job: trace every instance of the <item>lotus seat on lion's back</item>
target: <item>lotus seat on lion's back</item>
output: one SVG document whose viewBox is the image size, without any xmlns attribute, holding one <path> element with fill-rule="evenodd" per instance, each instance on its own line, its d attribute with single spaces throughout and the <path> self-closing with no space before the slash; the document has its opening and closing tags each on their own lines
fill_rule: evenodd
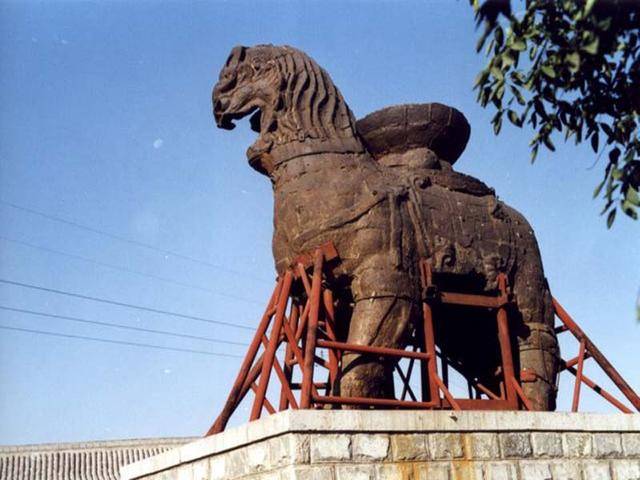
<svg viewBox="0 0 640 480">
<path fill-rule="evenodd" d="M 470 137 L 470 126 L 464 115 L 456 109 L 439 103 L 426 103 L 422 104 L 407 104 L 388 107 L 374 112 L 358 120 L 356 125 L 357 129 L 371 155 L 378 160 L 382 157 L 395 153 L 399 154 L 416 149 L 427 148 L 435 153 L 441 159 L 450 164 L 454 164 L 463 152 Z"/>
</svg>

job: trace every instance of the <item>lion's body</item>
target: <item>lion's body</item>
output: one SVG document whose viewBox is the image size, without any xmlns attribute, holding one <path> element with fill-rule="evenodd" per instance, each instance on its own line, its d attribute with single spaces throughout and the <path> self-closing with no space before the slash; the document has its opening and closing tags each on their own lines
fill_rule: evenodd
<svg viewBox="0 0 640 480">
<path fill-rule="evenodd" d="M 274 257 L 279 273 L 289 267 L 294 258 L 330 240 L 336 245 L 341 261 L 335 268 L 338 321 L 341 336 L 349 342 L 401 348 L 407 343 L 420 312 L 421 293 L 418 262 L 421 258 L 430 259 L 435 272 L 466 278 L 469 288 L 485 291 L 495 290 L 497 272 L 506 273 L 517 297 L 519 317 L 517 321 L 519 367 L 535 372 L 538 380 L 523 386 L 536 408 L 544 410 L 555 408 L 554 382 L 557 371 L 557 344 L 552 328 L 553 316 L 539 252 L 531 227 L 521 215 L 498 200 L 493 191 L 479 181 L 453 171 L 450 165 L 428 148 L 414 145 L 398 150 L 376 151 L 375 158 L 362 143 L 349 110 L 336 106 L 342 99 L 337 92 L 322 100 L 333 113 L 324 115 L 321 101 L 316 105 L 313 94 L 307 104 L 298 100 L 304 96 L 300 91 L 279 92 L 280 98 L 296 99 L 289 108 L 302 109 L 297 116 L 283 113 L 282 118 L 306 118 L 312 123 L 339 113 L 339 119 L 329 128 L 314 128 L 307 137 L 303 128 L 295 140 L 278 141 L 278 133 L 265 127 L 255 149 L 250 149 L 251 164 L 271 177 L 274 188 Z M 343 359 L 343 374 L 339 387 L 340 393 L 351 396 L 379 397 L 393 395 L 392 374 L 393 363 L 351 354 Z M 457 334 L 457 344 L 446 346 L 460 360 L 467 360 L 471 373 L 491 386 L 496 362 L 492 356 L 476 358 L 491 341 L 493 327 L 485 327 L 481 319 L 470 323 L 452 310 L 446 322 L 438 327 L 445 333 L 457 320 L 468 336 Z M 282 60 L 282 51 L 274 51 L 273 63 L 301 64 L 307 69 L 301 75 L 309 75 L 311 59 L 285 46 L 284 56 L 294 54 L 295 62 Z M 213 93 L 226 101 L 215 105 L 225 111 L 229 81 L 221 77 L 226 83 Z M 301 83 L 289 78 L 274 88 L 284 88 L 314 84 L 308 78 Z M 313 63 L 311 71 L 321 71 L 313 82 L 327 85 L 329 76 Z M 449 342 L 451 337 L 441 334 L 439 342 Z M 217 113 L 220 125 L 226 122 L 224 114 Z M 240 53 L 235 60 L 238 65 L 245 60 Z M 245 114 L 251 110 L 244 107 L 238 110 Z M 275 50 L 281 47 L 256 47 Z M 270 116 L 278 118 L 277 109 Z M 267 54 L 261 50 L 258 59 Z"/>
</svg>

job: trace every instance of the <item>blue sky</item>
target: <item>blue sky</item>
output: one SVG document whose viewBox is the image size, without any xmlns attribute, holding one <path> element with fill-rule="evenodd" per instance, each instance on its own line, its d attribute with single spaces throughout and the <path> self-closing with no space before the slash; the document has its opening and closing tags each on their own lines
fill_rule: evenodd
<svg viewBox="0 0 640 480">
<path fill-rule="evenodd" d="M 598 215 L 601 203 L 590 199 L 605 159 L 591 169 L 594 158 L 589 148 L 560 145 L 556 154 L 542 154 L 531 167 L 527 147 L 530 132 L 507 126 L 498 138 L 493 135 L 489 121 L 493 113 L 477 106 L 471 84 L 485 60 L 474 52 L 476 36 L 469 2 L 444 0 L 424 2 L 197 2 L 36 2 L 1 3 L 0 9 L 0 278 L 242 325 L 255 325 L 272 286 L 273 272 L 271 254 L 272 204 L 270 183 L 247 166 L 244 152 L 256 136 L 243 121 L 233 133 L 215 129 L 210 108 L 210 88 L 233 45 L 290 44 L 308 52 L 328 70 L 357 117 L 390 104 L 433 101 L 449 104 L 464 112 L 472 125 L 471 141 L 456 167 L 494 186 L 501 198 L 527 216 L 537 233 L 548 279 L 555 295 L 636 389 L 640 389 L 640 324 L 635 321 L 635 303 L 640 283 L 639 223 L 620 217 L 609 232 Z M 0 444 L 202 434 L 219 410 L 238 367 L 239 359 L 130 347 L 0 329 Z M 0 283 L 1 306 L 241 342 L 251 339 L 248 330 L 140 311 Z M 244 347 L 121 330 L 0 310 L 0 325 L 238 355 Z M 8 204 L 21 206 L 154 247 L 148 248 L 20 210 Z M 608 409 L 585 393 L 585 409 Z"/>
</svg>

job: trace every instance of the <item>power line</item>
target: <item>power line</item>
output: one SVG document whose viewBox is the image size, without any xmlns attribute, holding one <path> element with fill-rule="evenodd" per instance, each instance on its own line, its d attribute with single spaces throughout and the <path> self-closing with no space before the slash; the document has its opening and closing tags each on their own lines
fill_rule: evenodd
<svg viewBox="0 0 640 480">
<path fill-rule="evenodd" d="M 0 325 L 0 329 L 23 332 L 58 337 L 75 339 L 130 346 L 156 349 L 187 353 L 193 353 L 213 356 L 233 358 L 242 358 L 242 356 L 238 355 L 214 352 L 173 347 L 134 342 L 123 341 L 93 337 L 52 332 L 39 330 L 29 329 Z"/>
<path fill-rule="evenodd" d="M 246 346 L 249 344 L 242 342 L 238 342 L 207 337 L 184 334 L 162 330 L 151 329 L 115 323 L 97 321 L 68 316 L 54 314 L 43 312 L 17 308 L 0 305 L 0 310 L 22 313 L 70 321 L 81 323 L 129 330 L 163 335 L 182 338 L 192 339 L 217 343 L 242 346 Z"/>
<path fill-rule="evenodd" d="M 99 261 L 86 257 L 57 250 L 6 237 L 0 235 L 0 239 L 9 242 L 35 249 L 86 262 L 99 266 L 108 268 L 127 273 L 134 274 L 146 277 L 184 287 L 199 290 L 223 297 L 242 301 L 248 303 L 260 305 L 260 302 L 252 300 L 239 296 L 220 292 L 200 286 L 146 273 Z"/>
<path fill-rule="evenodd" d="M 53 221 L 71 226 L 116 240 L 133 245 L 151 250 L 195 263 L 201 264 L 227 273 L 264 282 L 271 282 L 263 278 L 253 276 L 240 271 L 173 251 L 160 248 L 150 244 L 131 239 L 102 230 L 39 211 L 26 207 L 2 200 L 0 200 L 0 204 Z"/>
<path fill-rule="evenodd" d="M 234 324 L 229 322 L 219 321 L 202 317 L 189 315 L 148 307 L 96 297 L 35 285 L 0 278 L 1 283 L 52 293 L 103 303 L 155 313 L 208 323 L 221 325 L 239 329 L 254 330 L 251 326 Z"/>
</svg>

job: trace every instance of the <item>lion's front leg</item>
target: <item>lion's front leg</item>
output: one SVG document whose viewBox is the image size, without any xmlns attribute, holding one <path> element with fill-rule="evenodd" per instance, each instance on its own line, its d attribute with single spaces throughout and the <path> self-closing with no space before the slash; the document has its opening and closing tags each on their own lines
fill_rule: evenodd
<svg viewBox="0 0 640 480">
<path fill-rule="evenodd" d="M 387 252 L 369 256 L 356 271 L 352 284 L 352 292 L 355 303 L 352 312 L 346 342 L 361 345 L 404 348 L 409 337 L 413 320 L 419 312 L 415 299 L 414 287 L 409 272 L 404 272 L 389 264 L 389 257 Z M 339 387 L 341 396 L 377 398 L 394 398 L 393 372 L 397 359 L 362 354 L 348 353 L 343 356 L 342 375 Z"/>
</svg>

